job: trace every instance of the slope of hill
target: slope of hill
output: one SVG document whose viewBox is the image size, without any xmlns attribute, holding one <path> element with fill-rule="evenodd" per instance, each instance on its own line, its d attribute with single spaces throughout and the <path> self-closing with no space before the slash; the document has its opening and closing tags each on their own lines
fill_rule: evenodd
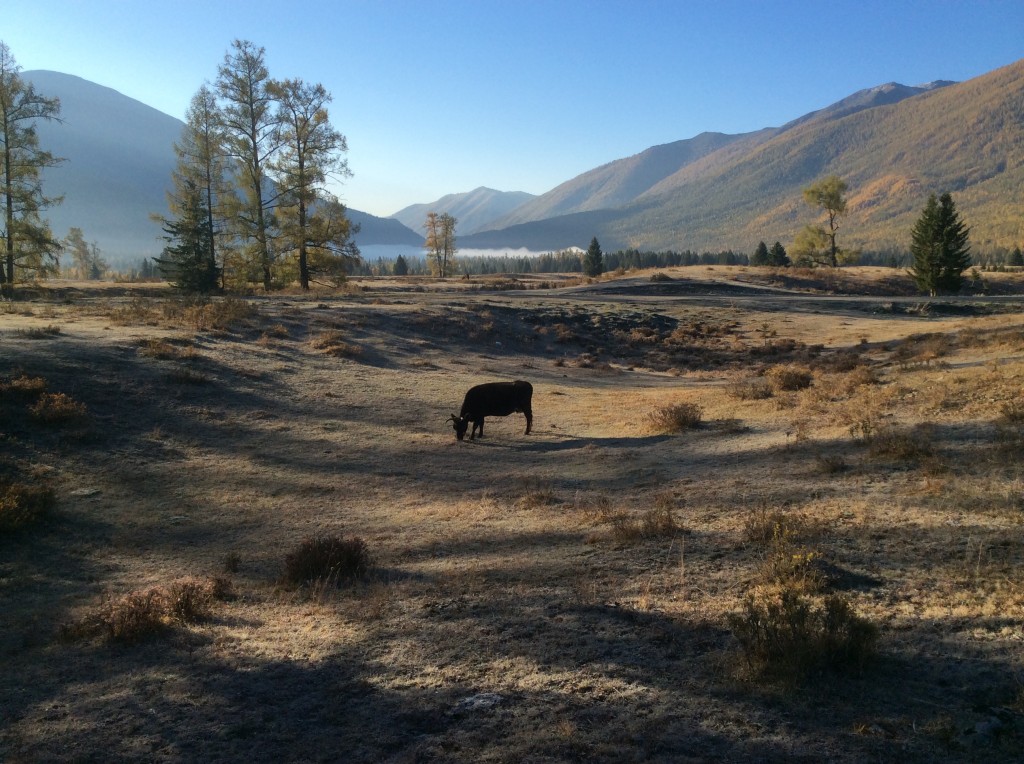
<svg viewBox="0 0 1024 764">
<path fill-rule="evenodd" d="M 411 205 L 390 216 L 414 231 L 421 231 L 428 212 L 449 213 L 458 220 L 458 231 L 460 235 L 471 234 L 484 229 L 496 227 L 495 222 L 511 211 L 534 198 L 532 194 L 524 192 L 503 192 L 484 187 L 480 187 L 470 192 L 447 195 L 432 203 Z"/>
<path fill-rule="evenodd" d="M 893 104 L 859 110 L 834 119 L 810 120 L 782 132 L 744 156 L 719 166 L 695 164 L 670 177 L 637 200 L 605 230 L 608 236 L 654 248 L 678 246 L 681 238 L 689 248 L 732 248 L 748 251 L 761 239 L 789 241 L 804 224 L 816 221 L 815 213 L 802 202 L 801 189 L 824 175 L 835 173 L 849 182 L 849 214 L 842 228 L 846 246 L 877 248 L 907 245 L 912 224 L 930 192 L 952 191 L 965 220 L 974 228 L 973 242 L 979 249 L 1011 245 L 1024 240 L 1024 226 L 1020 214 L 1024 174 L 1024 61 L 970 81 L 931 90 Z"/>
<path fill-rule="evenodd" d="M 653 147 L 633 156 L 608 163 L 561 184 L 554 189 L 526 203 L 494 223 L 494 229 L 581 212 L 620 207 L 630 202 L 673 173 L 693 162 L 737 141 L 756 142 L 765 131 L 751 134 L 729 135 L 718 133 L 703 133 L 693 138 Z"/>
<path fill-rule="evenodd" d="M 621 207 L 596 212 L 585 219 L 590 227 L 573 231 L 573 243 L 582 247 L 596 234 L 606 249 L 625 247 L 648 249 L 733 249 L 750 252 L 759 240 L 790 242 L 802 226 L 818 218 L 802 201 L 801 189 L 824 175 L 835 173 L 850 183 L 850 210 L 841 235 L 845 246 L 871 248 L 907 245 L 912 224 L 930 192 L 951 191 L 966 221 L 972 226 L 972 241 L 978 251 L 1024 243 L 1024 77 L 1024 60 L 972 80 L 959 84 L 936 83 L 918 88 L 889 85 L 860 92 L 828 108 L 793 121 L 770 134 L 738 139 L 688 162 Z M 519 246 L 534 237 L 533 223 L 486 234 L 492 245 Z M 543 229 L 569 231 L 574 221 L 544 220 Z M 557 188 L 532 204 L 555 198 Z M 479 246 L 476 236 L 462 242 L 464 246 Z"/>
<path fill-rule="evenodd" d="M 43 186 L 48 195 L 64 195 L 64 202 L 45 213 L 56 236 L 64 237 L 71 226 L 81 228 L 87 241 L 96 242 L 110 263 L 159 253 L 164 245 L 160 225 L 150 220 L 150 213 L 166 213 L 166 194 L 175 160 L 172 144 L 179 138 L 183 122 L 110 89 L 68 74 L 39 70 L 22 73 L 45 96 L 61 98 L 61 123 L 40 123 L 38 129 L 40 145 L 67 161 L 43 172 Z"/>
<path fill-rule="evenodd" d="M 346 215 L 352 223 L 359 225 L 360 229 L 354 238 L 357 244 L 361 246 L 382 244 L 395 245 L 404 245 L 416 247 L 422 245 L 424 239 L 423 235 L 415 232 L 393 218 L 383 218 L 353 209 L 346 209 Z"/>
</svg>

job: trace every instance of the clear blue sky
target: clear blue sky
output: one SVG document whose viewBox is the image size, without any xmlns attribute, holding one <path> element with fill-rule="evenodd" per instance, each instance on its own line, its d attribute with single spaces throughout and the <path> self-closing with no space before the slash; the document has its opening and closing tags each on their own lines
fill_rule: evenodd
<svg viewBox="0 0 1024 764">
<path fill-rule="evenodd" d="M 749 2 L 722 0 L 451 0 L 307 0 L 296 2 L 253 0 L 6 0 L 0 13 L 0 36 L 25 70 L 46 69 L 77 75 L 114 89 L 179 118 L 204 80 L 212 80 L 233 38 L 247 39 L 265 48 L 271 76 L 321 82 L 333 95 L 332 122 L 348 137 L 352 177 L 337 191 L 348 206 L 379 215 L 481 186 L 540 193 L 601 164 L 704 131 L 735 133 L 775 126 L 865 88 L 891 81 L 916 84 L 937 79 L 966 80 L 1024 57 L 1024 0 Z"/>
</svg>

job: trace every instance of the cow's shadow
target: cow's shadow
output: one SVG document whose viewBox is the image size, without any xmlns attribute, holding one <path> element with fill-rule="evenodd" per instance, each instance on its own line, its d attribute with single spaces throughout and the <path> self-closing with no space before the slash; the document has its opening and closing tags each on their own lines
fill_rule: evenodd
<svg viewBox="0 0 1024 764">
<path fill-rule="evenodd" d="M 471 442 L 475 445 L 504 448 L 524 452 L 546 453 L 575 450 L 588 447 L 607 449 L 632 449 L 656 445 L 673 439 L 672 435 L 657 435 L 637 437 L 583 437 L 534 430 L 536 434 L 556 436 L 558 440 L 541 439 L 528 436 L 513 441 L 499 436 L 482 438 L 479 436 Z"/>
</svg>

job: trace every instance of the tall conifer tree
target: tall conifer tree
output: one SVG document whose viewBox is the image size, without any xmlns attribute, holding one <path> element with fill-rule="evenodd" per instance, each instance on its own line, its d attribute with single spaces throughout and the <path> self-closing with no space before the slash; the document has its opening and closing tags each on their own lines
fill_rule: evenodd
<svg viewBox="0 0 1024 764">
<path fill-rule="evenodd" d="M 922 214 L 915 224 L 912 233 L 911 253 L 914 261 L 910 272 L 919 288 L 933 296 L 939 293 L 955 293 L 960 291 L 963 281 L 962 273 L 971 265 L 969 229 L 960 219 L 950 193 L 944 193 L 937 200 L 934 194 L 930 195 Z"/>
<path fill-rule="evenodd" d="M 3 261 L 0 265 L 0 287 L 7 293 L 12 292 L 17 268 L 38 272 L 55 269 L 60 246 L 40 214 L 46 208 L 60 202 L 60 198 L 47 197 L 43 194 L 40 176 L 42 169 L 53 166 L 62 161 L 39 147 L 36 126 L 40 120 L 51 121 L 59 119 L 60 99 L 46 97 L 36 92 L 34 86 L 25 83 L 20 76 L 21 69 L 6 44 L 0 40 L 0 190 L 3 212 L 0 240 L 3 245 Z"/>
</svg>

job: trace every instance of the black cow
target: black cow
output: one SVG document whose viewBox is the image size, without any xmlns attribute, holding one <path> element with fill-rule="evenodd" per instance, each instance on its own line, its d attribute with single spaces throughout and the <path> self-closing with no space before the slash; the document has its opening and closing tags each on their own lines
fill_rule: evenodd
<svg viewBox="0 0 1024 764">
<path fill-rule="evenodd" d="M 532 384 L 524 381 L 513 382 L 494 382 L 477 385 L 468 390 L 465 396 L 459 417 L 453 414 L 450 416 L 458 440 L 462 441 L 471 421 L 473 426 L 469 439 L 473 440 L 478 429 L 483 438 L 484 420 L 486 416 L 506 416 L 514 412 L 521 412 L 525 414 L 527 424 L 525 434 L 530 434 L 532 423 Z"/>
</svg>

